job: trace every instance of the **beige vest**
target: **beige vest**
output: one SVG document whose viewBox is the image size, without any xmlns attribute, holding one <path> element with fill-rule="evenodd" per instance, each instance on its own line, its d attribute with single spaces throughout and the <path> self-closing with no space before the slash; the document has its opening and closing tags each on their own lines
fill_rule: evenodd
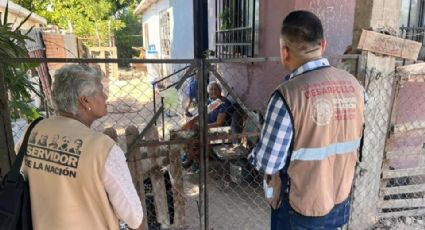
<svg viewBox="0 0 425 230">
<path fill-rule="evenodd" d="M 108 199 L 102 180 L 102 174 L 107 157 L 115 142 L 105 135 L 92 130 L 76 120 L 59 116 L 41 121 L 33 130 L 29 139 L 27 155 L 25 161 L 24 172 L 30 183 L 31 204 L 33 225 L 35 230 L 98 229 L 118 229 L 118 220 Z"/>
<path fill-rule="evenodd" d="M 291 185 L 289 197 L 290 204 L 294 210 L 305 216 L 323 216 L 329 213 L 333 207 L 346 199 L 350 192 L 353 180 L 358 148 L 362 134 L 364 103 L 364 89 L 353 76 L 344 71 L 329 66 L 300 75 L 282 84 L 278 89 L 285 99 L 293 118 L 294 131 L 292 155 L 288 170 Z"/>
</svg>

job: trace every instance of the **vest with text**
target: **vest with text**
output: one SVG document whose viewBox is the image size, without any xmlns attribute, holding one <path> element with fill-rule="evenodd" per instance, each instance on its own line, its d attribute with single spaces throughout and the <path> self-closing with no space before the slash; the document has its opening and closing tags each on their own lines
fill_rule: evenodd
<svg viewBox="0 0 425 230">
<path fill-rule="evenodd" d="M 113 140 L 105 135 L 92 130 L 76 120 L 64 117 L 56 116 L 42 121 L 35 127 L 30 136 L 25 161 L 24 172 L 28 179 L 30 186 L 31 204 L 33 225 L 35 230 L 62 229 L 118 229 L 118 220 L 108 199 L 102 179 L 102 175 L 107 157 L 114 144 Z"/>
<path fill-rule="evenodd" d="M 364 89 L 354 77 L 347 72 L 331 67 L 325 67 L 299 75 L 279 86 L 278 90 L 282 95 L 287 104 L 289 111 L 292 116 L 294 129 L 292 151 L 288 172 L 290 183 L 289 201 L 292 208 L 299 213 L 306 216 L 324 216 L 330 212 L 334 206 L 348 198 L 352 185 L 358 149 L 362 135 L 364 116 L 363 118 L 364 104 Z"/>
</svg>

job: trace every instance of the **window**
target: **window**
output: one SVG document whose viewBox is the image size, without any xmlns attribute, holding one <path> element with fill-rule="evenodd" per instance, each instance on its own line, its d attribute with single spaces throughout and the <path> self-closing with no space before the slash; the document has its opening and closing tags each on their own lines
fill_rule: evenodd
<svg viewBox="0 0 425 230">
<path fill-rule="evenodd" d="M 255 41 L 256 35 L 255 30 L 258 14 L 258 0 L 216 0 L 216 56 L 220 58 L 230 58 L 253 57 L 255 52 Z"/>
<path fill-rule="evenodd" d="M 425 0 L 402 0 L 402 12 L 400 25 L 401 25 L 400 31 L 403 38 L 414 40 L 422 43 L 422 49 L 418 58 L 425 61 L 425 13 L 424 15 Z"/>
<path fill-rule="evenodd" d="M 168 12 L 163 12 L 160 17 L 160 30 L 161 54 L 164 55 L 169 56 L 170 54 L 170 13 Z"/>
</svg>

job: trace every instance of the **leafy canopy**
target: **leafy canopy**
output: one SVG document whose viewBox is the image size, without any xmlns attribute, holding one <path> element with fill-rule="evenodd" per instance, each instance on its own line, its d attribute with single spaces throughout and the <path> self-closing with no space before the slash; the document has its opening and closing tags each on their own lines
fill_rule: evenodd
<svg viewBox="0 0 425 230">
<path fill-rule="evenodd" d="M 142 25 L 140 22 L 140 18 L 132 14 L 133 10 L 132 7 L 124 10 L 118 15 L 119 19 L 123 21 L 126 26 L 122 30 L 116 31 L 115 35 L 116 39 L 116 45 L 118 49 L 118 58 L 130 58 L 139 56 L 139 52 L 131 48 L 134 47 L 143 47 L 143 40 L 141 35 L 142 33 Z"/>
<path fill-rule="evenodd" d="M 116 12 L 118 12 L 122 9 L 135 4 L 136 0 L 22 0 L 18 3 L 28 9 L 47 19 L 49 23 L 57 25 L 62 29 L 69 29 L 72 25 L 73 34 L 82 37 L 94 36 L 104 38 L 118 30 L 124 28 L 125 24 L 120 20 L 116 18 Z"/>
</svg>

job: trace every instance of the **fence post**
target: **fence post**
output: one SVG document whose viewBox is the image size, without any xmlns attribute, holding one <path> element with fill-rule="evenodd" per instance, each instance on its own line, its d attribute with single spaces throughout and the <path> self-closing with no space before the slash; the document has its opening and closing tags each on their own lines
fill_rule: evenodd
<svg viewBox="0 0 425 230">
<path fill-rule="evenodd" d="M 10 169 L 11 165 L 15 158 L 13 137 L 12 132 L 10 114 L 8 107 L 8 98 L 5 80 L 4 69 L 4 65 L 0 63 L 0 179 L 2 179 L 5 173 L 7 173 Z"/>
<path fill-rule="evenodd" d="M 107 128 L 106 128 L 103 133 L 108 136 L 112 139 L 117 143 L 118 143 L 118 137 L 117 133 L 115 129 L 111 127 Z"/>
<path fill-rule="evenodd" d="M 365 86 L 369 99 L 365 111 L 365 119 L 364 142 L 361 161 L 357 168 L 354 182 L 353 199 L 353 208 L 350 220 L 349 229 L 368 229 L 373 227 L 377 220 L 379 194 L 382 166 L 388 127 L 390 122 L 390 116 L 392 101 L 392 92 L 394 80 L 395 58 L 384 56 L 378 56 L 368 52 L 363 52 L 359 60 L 364 60 L 364 64 L 360 69 L 360 79 L 365 75 Z M 361 29 L 384 30 L 392 34 L 398 31 L 400 15 L 401 15 L 401 0 L 386 0 L 385 5 L 383 0 L 370 1 L 368 0 L 356 0 L 354 28 L 353 46 L 356 47 L 361 33 Z"/>
<path fill-rule="evenodd" d="M 152 168 L 149 175 L 151 179 L 154 196 L 155 206 L 156 215 L 158 223 L 160 223 L 162 228 L 169 228 L 170 224 L 169 214 L 168 209 L 167 197 L 165 183 L 163 174 L 160 170 L 161 165 L 158 165 L 156 157 L 149 159 Z M 148 141 L 159 141 L 159 136 L 157 128 L 154 124 L 149 130 L 146 135 L 144 139 Z M 148 153 L 151 153 L 157 156 L 159 152 L 159 146 L 151 146 L 146 148 Z"/>
<path fill-rule="evenodd" d="M 395 59 L 391 57 L 379 57 L 371 53 L 366 53 L 368 67 L 365 80 L 368 86 L 367 92 L 369 100 L 366 106 L 365 115 L 364 144 L 363 144 L 361 160 L 356 169 L 353 194 L 353 208 L 350 223 L 350 229 L 368 229 L 376 223 L 377 219 L 379 192 L 381 179 L 382 165 L 388 128 L 390 120 L 390 116 L 392 101 L 391 93 L 392 94 L 394 79 L 393 73 L 395 65 Z"/>
<path fill-rule="evenodd" d="M 182 164 L 180 156 L 180 151 L 182 147 L 181 145 L 171 145 L 170 148 L 170 156 L 169 154 L 170 162 L 170 174 L 173 182 L 173 189 L 174 211 L 174 227 L 178 229 L 183 228 L 185 223 L 185 205 L 184 188 L 183 179 Z M 174 131 L 170 131 L 170 141 L 176 138 L 178 134 Z"/>
<path fill-rule="evenodd" d="M 141 167 L 141 160 L 137 159 L 138 155 L 140 158 L 140 148 L 136 147 L 138 148 L 133 148 L 132 152 L 128 154 L 130 154 L 130 159 L 128 159 L 128 163 L 133 180 L 135 186 L 141 201 L 143 208 L 144 215 L 142 225 L 144 229 L 148 229 L 147 214 L 146 204 L 146 200 L 144 184 L 144 178 L 143 171 Z M 132 125 L 127 127 L 125 131 L 127 147 L 128 150 L 135 139 L 138 137 L 139 133 L 138 129 Z"/>
<path fill-rule="evenodd" d="M 208 162 L 208 148 L 209 144 L 208 137 L 208 128 L 207 93 L 208 75 L 206 65 L 206 61 L 202 58 L 199 63 L 200 65 L 200 72 L 201 76 L 199 81 L 198 92 L 198 98 L 199 104 L 198 108 L 199 112 L 199 130 L 200 152 L 200 176 L 199 197 L 201 226 L 200 229 L 208 229 L 209 224 L 208 221 L 208 195 L 207 184 Z"/>
</svg>

